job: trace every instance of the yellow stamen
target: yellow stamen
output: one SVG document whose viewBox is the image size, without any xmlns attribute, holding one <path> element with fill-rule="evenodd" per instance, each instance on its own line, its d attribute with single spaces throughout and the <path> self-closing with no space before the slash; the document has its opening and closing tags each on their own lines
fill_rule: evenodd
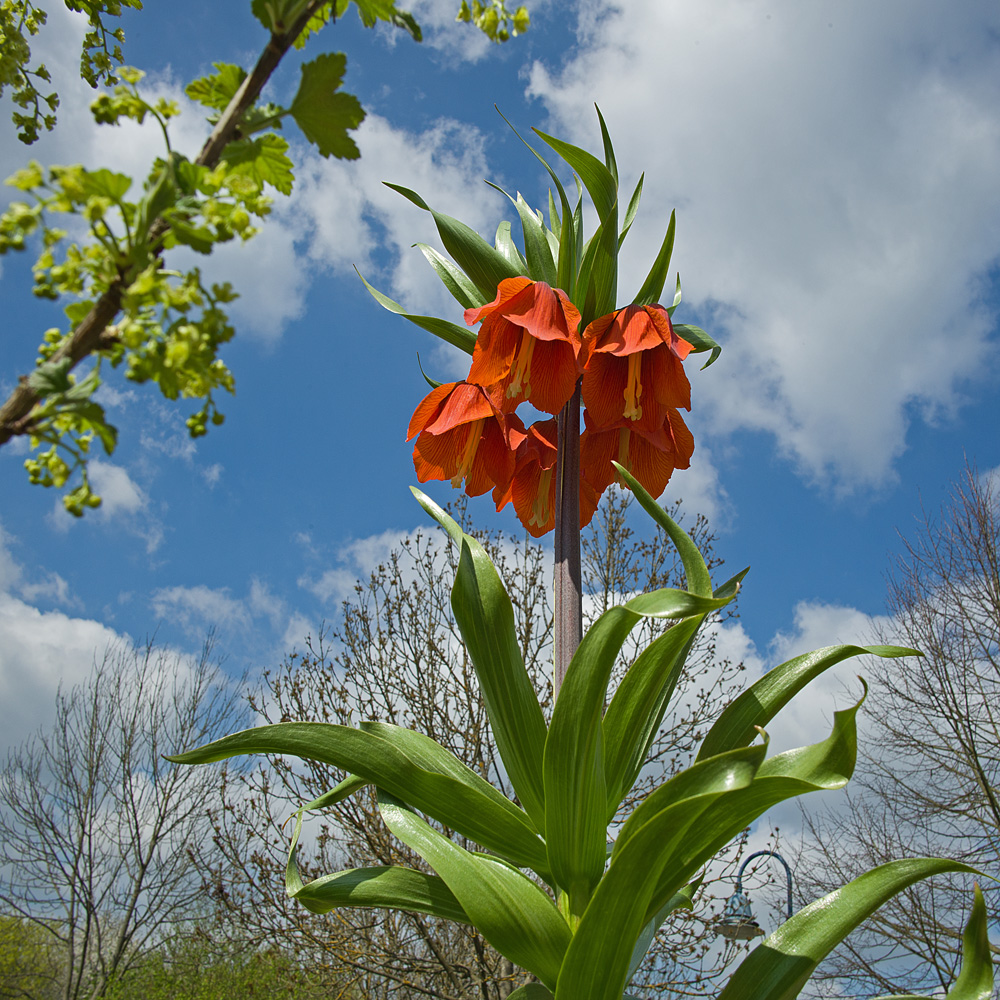
<svg viewBox="0 0 1000 1000">
<path fill-rule="evenodd" d="M 528 399 L 531 393 L 530 378 L 531 361 L 535 344 L 535 338 L 525 331 L 522 335 L 517 355 L 512 368 L 512 378 L 506 393 L 508 399 L 513 398 L 521 394 L 523 381 L 523 398 Z"/>
<path fill-rule="evenodd" d="M 538 491 L 532 505 L 532 514 L 528 522 L 542 528 L 548 523 L 550 514 L 549 507 L 549 498 L 553 469 L 542 470 L 540 474 Z"/>
<path fill-rule="evenodd" d="M 624 391 L 624 396 L 626 405 L 623 415 L 627 418 L 634 420 L 642 419 L 642 408 L 639 402 L 642 392 L 642 386 L 640 381 L 641 367 L 641 351 L 628 355 L 628 372 L 627 385 Z"/>
<path fill-rule="evenodd" d="M 469 427 L 469 435 L 466 441 L 456 474 L 451 478 L 451 485 L 456 488 L 461 486 L 462 482 L 469 473 L 481 439 L 486 418 L 481 418 L 471 423 Z"/>
</svg>

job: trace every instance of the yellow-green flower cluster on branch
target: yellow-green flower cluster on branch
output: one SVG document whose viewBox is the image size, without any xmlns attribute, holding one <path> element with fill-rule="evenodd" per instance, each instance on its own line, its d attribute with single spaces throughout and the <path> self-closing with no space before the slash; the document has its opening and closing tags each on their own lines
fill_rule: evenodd
<svg viewBox="0 0 1000 1000">
<path fill-rule="evenodd" d="M 149 103 L 138 89 L 143 73 L 129 67 L 114 69 L 121 61 L 121 29 L 106 31 L 102 15 L 119 16 L 123 6 L 141 7 L 141 0 L 66 0 L 68 8 L 86 12 L 92 27 L 85 41 L 81 74 L 88 83 L 114 85 L 91 104 L 96 122 L 113 125 L 127 119 L 161 129 L 164 154 L 154 162 L 142 188 L 129 176 L 106 169 L 31 164 L 8 181 L 31 198 L 13 203 L 0 219 L 0 255 L 40 238 L 41 252 L 34 266 L 34 294 L 47 299 L 72 299 L 64 309 L 70 325 L 44 333 L 33 374 L 21 376 L 12 395 L 0 405 L 0 446 L 15 436 L 27 434 L 36 453 L 25 463 L 32 483 L 63 488 L 78 471 L 80 482 L 63 499 L 68 510 L 77 515 L 101 502 L 91 489 L 86 466 L 95 436 L 110 455 L 119 437 L 94 396 L 109 368 L 120 368 L 132 382 L 155 382 L 167 399 L 193 399 L 199 404 L 186 423 L 195 438 L 223 420 L 216 403 L 217 390 L 234 391 L 234 378 L 218 351 L 235 333 L 224 308 L 237 294 L 228 284 L 206 286 L 197 267 L 182 271 L 170 267 L 169 251 L 180 245 L 208 255 L 220 242 L 253 237 L 275 194 L 290 195 L 294 177 L 288 142 L 276 132 L 289 117 L 323 156 L 354 160 L 360 152 L 349 134 L 365 117 L 357 98 L 340 90 L 347 63 L 343 53 L 325 53 L 302 65 L 299 89 L 289 108 L 257 101 L 284 54 L 344 14 L 352 0 L 251 0 L 251 10 L 271 36 L 251 73 L 236 65 L 215 63 L 216 73 L 190 83 L 187 96 L 209 109 L 213 133 L 194 160 L 172 148 L 168 124 L 180 109 L 165 98 Z M 40 99 L 54 111 L 58 97 L 39 98 L 28 73 L 30 37 L 45 23 L 45 13 L 27 0 L 0 0 L 0 89 L 13 84 L 20 107 L 35 101 L 35 119 L 14 116 L 26 142 L 38 136 Z M 364 24 L 394 23 L 420 39 L 419 25 L 390 0 L 353 0 Z M 88 356 L 94 367 L 78 379 L 71 371 Z M 33 76 L 48 79 L 43 66 Z"/>
<path fill-rule="evenodd" d="M 473 23 L 494 42 L 501 43 L 527 31 L 531 23 L 527 8 L 519 5 L 513 13 L 507 11 L 505 0 L 495 0 L 491 3 L 484 3 L 479 0 L 472 0 L 471 7 L 467 0 L 463 0 L 456 20 L 467 23 Z"/>
</svg>

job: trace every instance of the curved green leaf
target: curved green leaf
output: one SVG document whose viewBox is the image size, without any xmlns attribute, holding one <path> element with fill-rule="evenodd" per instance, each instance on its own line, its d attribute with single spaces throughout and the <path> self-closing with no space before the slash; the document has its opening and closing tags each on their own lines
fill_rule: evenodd
<svg viewBox="0 0 1000 1000">
<path fill-rule="evenodd" d="M 508 1000 L 553 1000 L 553 995 L 549 989 L 540 983 L 534 982 L 520 987 L 508 996 Z"/>
<path fill-rule="evenodd" d="M 668 916 L 673 912 L 679 909 L 693 910 L 693 897 L 703 880 L 698 878 L 682 889 L 672 897 L 667 902 L 646 925 L 637 939 L 627 973 L 628 981 L 632 977 L 642 962 L 658 930 Z"/>
<path fill-rule="evenodd" d="M 636 216 L 641 197 L 644 180 L 644 172 L 639 179 L 628 204 L 623 222 L 622 229 L 619 235 L 618 242 L 619 250 L 629 231 Z"/>
<path fill-rule="evenodd" d="M 609 609 L 588 630 L 570 663 L 555 706 L 544 753 L 545 831 L 550 867 L 558 885 L 570 894 L 571 908 L 578 913 L 603 872 L 605 856 L 607 795 L 601 721 L 610 674 L 623 642 L 640 617 L 684 618 L 723 606 L 727 601 L 701 597 L 685 592 L 666 588 L 635 597 L 622 606 Z"/>
<path fill-rule="evenodd" d="M 498 285 L 504 279 L 521 275 L 522 271 L 468 226 L 453 218 L 435 211 L 416 193 L 402 186 L 388 182 L 383 182 L 388 187 L 400 193 L 414 204 L 430 213 L 433 217 L 440 237 L 445 249 L 485 298 L 486 303 L 496 298 Z"/>
<path fill-rule="evenodd" d="M 423 243 L 417 243 L 416 245 L 434 269 L 441 281 L 456 300 L 465 308 L 476 308 L 483 305 L 488 301 L 483 296 L 462 270 L 432 247 Z"/>
<path fill-rule="evenodd" d="M 650 305 L 659 303 L 669 269 L 675 239 L 676 213 L 672 211 L 665 236 L 657 255 L 643 284 L 633 300 L 634 305 Z"/>
<path fill-rule="evenodd" d="M 918 858 L 889 862 L 870 871 L 796 913 L 748 955 L 719 996 L 719 1000 L 794 1000 L 821 960 L 866 918 L 893 896 L 919 880 L 946 872 L 975 872 L 972 868 L 960 862 L 937 858 Z"/>
<path fill-rule="evenodd" d="M 556 1000 L 574 1000 L 583 996 L 590 1000 L 619 1000 L 625 987 L 636 940 L 649 920 L 647 913 L 653 892 L 664 863 L 679 842 L 689 836 L 704 811 L 722 795 L 749 784 L 763 753 L 763 747 L 745 748 L 695 766 L 676 776 L 646 799 L 626 825 L 635 820 L 621 849 L 618 845 L 627 829 L 622 829 L 606 873 L 586 907 L 565 958 L 556 991 Z"/>
<path fill-rule="evenodd" d="M 571 936 L 569 927 L 551 900 L 539 886 L 516 869 L 488 856 L 471 854 L 431 827 L 404 804 L 390 795 L 380 792 L 379 803 L 382 817 L 392 833 L 420 855 L 441 877 L 485 939 L 509 959 L 532 972 L 547 985 L 554 986 Z"/>
<path fill-rule="evenodd" d="M 702 867 L 739 833 L 774 805 L 793 797 L 816 791 L 836 790 L 845 786 L 853 773 L 857 754 L 856 715 L 864 698 L 852 707 L 835 712 L 832 734 L 822 742 L 780 754 L 763 762 L 749 787 L 738 790 L 708 808 L 701 817 L 696 834 L 679 844 L 677 851 L 668 858 L 647 915 L 650 919 L 659 907 L 700 871 Z"/>
<path fill-rule="evenodd" d="M 678 623 L 651 643 L 640 655 L 629 669 L 614 694 L 603 719 L 604 765 L 607 796 L 607 818 L 609 822 L 638 777 L 654 741 L 667 706 L 704 616 L 695 616 Z"/>
<path fill-rule="evenodd" d="M 808 683 L 830 667 L 850 657 L 867 654 L 887 658 L 922 655 L 919 651 L 902 647 L 882 645 L 864 646 L 842 644 L 822 648 L 796 657 L 773 668 L 730 704 L 720 715 L 706 736 L 698 753 L 699 760 L 750 742 L 756 734 L 756 726 L 764 727 L 791 698 Z"/>
<path fill-rule="evenodd" d="M 971 915 L 963 934 L 963 956 L 961 972 L 946 996 L 946 1000 L 989 1000 L 993 993 L 994 977 L 992 950 L 989 942 L 987 913 L 984 898 L 980 888 L 977 883 L 974 887 L 974 901 Z"/>
<path fill-rule="evenodd" d="M 406 313 L 403 307 L 376 289 L 358 272 L 359 276 L 374 299 L 387 310 L 399 315 L 434 335 L 471 355 L 476 343 L 476 334 L 471 330 L 440 318 Z"/>
<path fill-rule="evenodd" d="M 521 254 L 512 237 L 510 221 L 504 220 L 499 223 L 495 239 L 495 246 L 512 265 L 516 267 L 521 274 L 529 274 L 527 262 Z"/>
<path fill-rule="evenodd" d="M 692 345 L 693 353 L 711 352 L 710 357 L 702 367 L 702 371 L 715 362 L 721 354 L 723 348 L 701 328 L 687 324 L 673 324 L 673 329 L 676 334 Z M 678 297 L 680 293 L 679 278 L 678 278 Z"/>
<path fill-rule="evenodd" d="M 535 834 L 530 819 L 518 807 L 441 747 L 434 766 L 427 754 L 419 765 L 399 744 L 369 732 L 334 724 L 293 722 L 255 728 L 222 738 L 198 749 L 167 758 L 173 762 L 189 764 L 208 763 L 247 753 L 282 754 L 327 763 L 361 777 L 410 803 L 459 833 L 521 866 L 544 872 L 547 866 L 544 844 Z"/>
<path fill-rule="evenodd" d="M 302 810 L 299 810 L 286 868 L 286 892 L 314 913 L 325 913 L 341 906 L 390 908 L 422 913 L 467 924 L 471 920 L 441 878 L 417 870 L 394 866 L 385 866 L 339 871 L 303 884 L 295 860 L 302 823 Z"/>
<path fill-rule="evenodd" d="M 615 154 L 609 132 L 604 117 L 599 108 L 595 103 L 595 109 L 597 113 L 600 125 L 605 156 L 605 163 L 617 186 L 618 180 L 618 172 Z"/>
<path fill-rule="evenodd" d="M 533 128 L 532 131 L 541 138 L 563 158 L 580 177 L 590 195 L 602 225 L 609 219 L 617 203 L 617 184 L 611 171 L 592 154 L 585 150 Z M 615 240 L 617 240 L 617 227 L 615 227 Z"/>
<path fill-rule="evenodd" d="M 630 472 L 617 462 L 612 462 L 614 466 L 631 490 L 640 504 L 658 526 L 666 532 L 676 548 L 684 566 L 686 587 L 692 593 L 706 597 L 713 594 L 710 575 L 702 554 L 689 534 L 676 523 Z"/>
<path fill-rule="evenodd" d="M 448 532 L 461 551 L 452 597 L 453 610 L 478 678 L 498 750 L 518 799 L 539 831 L 544 831 L 545 815 L 542 761 L 546 738 L 546 726 L 540 706 L 525 667 L 516 632 L 510 599 L 492 563 L 480 544 L 472 537 L 464 534 L 459 525 L 436 504 L 418 490 L 411 488 L 421 505 Z"/>
</svg>

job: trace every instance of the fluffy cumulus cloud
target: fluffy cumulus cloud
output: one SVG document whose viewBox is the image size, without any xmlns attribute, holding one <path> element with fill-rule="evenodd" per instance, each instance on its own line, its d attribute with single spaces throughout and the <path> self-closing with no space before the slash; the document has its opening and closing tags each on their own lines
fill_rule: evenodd
<svg viewBox="0 0 1000 1000">
<path fill-rule="evenodd" d="M 0 735 L 0 747 L 16 744 L 51 720 L 56 692 L 60 686 L 68 688 L 87 679 L 96 658 L 112 644 L 122 640 L 117 633 L 98 621 L 70 615 L 56 607 L 44 611 L 35 604 L 42 603 L 71 608 L 77 605 L 64 579 L 55 574 L 47 574 L 23 565 L 15 556 L 16 540 L 5 534 L 0 526 Z"/>
<path fill-rule="evenodd" d="M 995 42 L 1000 12 L 985 0 L 946 6 L 931 0 L 782 3 L 736 0 L 700 5 L 668 0 L 582 0 L 578 49 L 559 70 L 536 64 L 529 90 L 549 108 L 552 129 L 591 148 L 600 144 L 592 104 L 597 100 L 613 132 L 620 166 L 647 172 L 643 210 L 629 240 L 623 291 L 640 282 L 673 206 L 679 216 L 675 263 L 684 272 L 686 295 L 728 349 L 712 378 L 702 380 L 716 430 L 755 429 L 770 434 L 809 477 L 845 488 L 884 483 L 905 446 L 908 421 L 946 417 L 961 404 L 965 390 L 997 363 L 995 299 L 990 305 L 986 278 L 1000 251 L 1000 49 Z"/>
</svg>

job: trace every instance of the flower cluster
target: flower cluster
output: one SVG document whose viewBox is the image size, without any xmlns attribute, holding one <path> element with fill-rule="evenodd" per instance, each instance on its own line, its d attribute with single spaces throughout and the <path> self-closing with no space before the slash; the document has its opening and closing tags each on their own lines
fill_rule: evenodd
<svg viewBox="0 0 1000 1000">
<path fill-rule="evenodd" d="M 525 277 L 501 280 L 493 303 L 465 310 L 466 324 L 481 323 L 467 380 L 438 386 L 421 402 L 411 420 L 407 440 L 417 437 L 413 455 L 418 480 L 447 479 L 473 497 L 491 492 L 498 511 L 511 501 L 522 524 L 536 538 L 554 527 L 557 446 L 555 419 L 539 420 L 527 428 L 514 411 L 523 402 L 554 416 L 568 403 L 581 379 L 585 429 L 580 441 L 580 524 L 588 524 L 602 494 L 617 477 L 612 460 L 624 466 L 655 497 L 662 493 L 674 469 L 688 467 L 695 443 L 678 410 L 690 408 L 690 385 L 681 363 L 693 347 L 674 332 L 668 312 L 661 305 L 628 306 L 593 321 L 580 333 L 581 315 L 562 290 Z"/>
</svg>

